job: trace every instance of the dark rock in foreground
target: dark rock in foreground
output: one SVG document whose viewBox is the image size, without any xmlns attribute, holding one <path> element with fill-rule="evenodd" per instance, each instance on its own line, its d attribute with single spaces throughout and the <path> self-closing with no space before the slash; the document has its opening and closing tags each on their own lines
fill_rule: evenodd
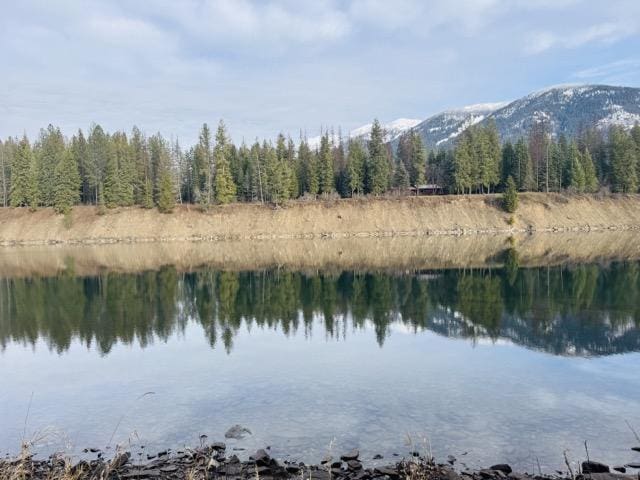
<svg viewBox="0 0 640 480">
<path fill-rule="evenodd" d="M 610 469 L 608 466 L 598 462 L 590 461 L 586 461 L 582 463 L 582 471 L 584 474 L 605 473 L 609 473 Z"/>
<path fill-rule="evenodd" d="M 102 456 L 92 461 L 83 460 L 74 465 L 60 457 L 51 457 L 46 460 L 34 460 L 32 456 L 25 453 L 20 458 L 0 460 L 0 479 L 59 480 L 111 480 L 124 479 L 193 480 L 208 479 L 241 480 L 464 480 L 569 480 L 572 476 L 562 474 L 547 476 L 513 472 L 508 464 L 496 464 L 487 469 L 457 472 L 450 464 L 437 464 L 433 461 L 414 455 L 391 464 L 369 467 L 359 460 L 359 451 L 355 450 L 341 455 L 339 461 L 326 456 L 320 465 L 309 465 L 299 462 L 275 460 L 266 449 L 259 449 L 244 462 L 235 455 L 226 456 L 226 444 L 214 443 L 200 448 L 160 452 L 156 455 L 149 455 L 149 460 L 134 459 L 129 452 L 120 452 L 110 460 L 105 460 Z M 589 461 L 582 464 L 582 473 L 571 480 L 631 480 L 637 477 L 610 472 L 608 465 Z"/>
</svg>

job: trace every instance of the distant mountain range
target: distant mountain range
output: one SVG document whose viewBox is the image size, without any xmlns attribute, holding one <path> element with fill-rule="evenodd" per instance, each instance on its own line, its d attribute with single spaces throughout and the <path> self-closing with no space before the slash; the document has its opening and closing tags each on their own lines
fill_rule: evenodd
<svg viewBox="0 0 640 480">
<path fill-rule="evenodd" d="M 612 125 L 621 125 L 629 128 L 640 121 L 640 88 L 622 87 L 598 85 L 552 87 L 511 102 L 479 104 L 441 112 L 422 121 L 410 119 L 399 119 L 383 126 L 387 133 L 386 140 L 395 146 L 400 135 L 411 129 L 420 133 L 426 146 L 431 149 L 452 146 L 459 135 L 471 125 L 487 123 L 491 118 L 495 121 L 502 140 L 513 140 L 527 135 L 534 124 L 541 121 L 547 122 L 555 136 L 562 134 L 570 137 L 578 133 L 581 129 L 593 126 L 604 129 Z M 350 132 L 349 137 L 367 139 L 371 129 L 371 123 Z"/>
</svg>

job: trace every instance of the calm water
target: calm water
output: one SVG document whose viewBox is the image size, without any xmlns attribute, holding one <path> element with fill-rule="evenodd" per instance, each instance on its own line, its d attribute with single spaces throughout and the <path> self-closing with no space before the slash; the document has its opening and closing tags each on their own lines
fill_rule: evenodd
<svg viewBox="0 0 640 480">
<path fill-rule="evenodd" d="M 276 455 L 317 462 L 333 440 L 334 452 L 359 446 L 365 459 L 377 454 L 407 454 L 406 436 L 429 438 L 435 456 L 453 454 L 471 466 L 505 461 L 531 471 L 538 458 L 544 471 L 563 466 L 562 451 L 577 460 L 583 456 L 582 442 L 588 439 L 591 456 L 612 463 L 631 462 L 634 439 L 624 420 L 640 428 L 640 263 L 625 263 L 520 269 L 512 252 L 504 269 L 450 270 L 398 274 L 353 272 L 301 273 L 278 270 L 239 273 L 204 270 L 180 274 L 171 268 L 134 275 L 106 273 L 95 277 L 60 276 L 53 278 L 0 279 L 0 452 L 16 452 L 26 427 L 27 438 L 38 438 L 38 453 L 120 444 L 145 445 L 147 450 L 198 444 L 200 433 L 220 441 L 229 426 L 239 423 L 253 430 L 253 436 L 229 444 L 249 450 L 271 444 Z"/>
</svg>

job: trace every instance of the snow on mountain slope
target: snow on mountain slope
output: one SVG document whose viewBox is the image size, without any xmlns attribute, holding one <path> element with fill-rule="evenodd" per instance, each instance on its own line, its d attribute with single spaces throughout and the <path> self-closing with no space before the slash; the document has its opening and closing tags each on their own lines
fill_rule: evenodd
<svg viewBox="0 0 640 480">
<path fill-rule="evenodd" d="M 414 119 L 400 118 L 388 123 L 381 125 L 385 133 L 385 141 L 390 142 L 398 138 L 403 133 L 409 130 L 423 121 L 419 119 Z M 351 130 L 347 138 L 367 140 L 370 135 L 372 127 L 372 123 L 370 123 Z M 317 136 L 308 139 L 308 144 L 312 149 L 319 147 L 320 143 L 321 137 Z M 338 139 L 334 137 L 334 142 L 338 142 Z"/>
<path fill-rule="evenodd" d="M 606 129 L 613 125 L 620 125 L 629 128 L 640 121 L 640 88 L 622 87 L 599 85 L 560 85 L 535 92 L 511 102 L 477 104 L 442 112 L 432 116 L 423 121 L 412 119 L 399 119 L 384 125 L 386 142 L 391 142 L 393 147 L 397 146 L 399 136 L 412 128 L 421 135 L 424 143 L 430 149 L 451 147 L 462 132 L 472 125 L 495 121 L 501 140 L 514 140 L 527 135 L 536 123 L 544 122 L 548 125 L 553 135 L 574 136 L 584 128 L 591 127 Z M 371 132 L 371 123 L 350 131 L 348 138 L 360 138 L 366 140 Z M 313 148 L 320 145 L 320 137 L 314 137 L 308 141 Z"/>
</svg>

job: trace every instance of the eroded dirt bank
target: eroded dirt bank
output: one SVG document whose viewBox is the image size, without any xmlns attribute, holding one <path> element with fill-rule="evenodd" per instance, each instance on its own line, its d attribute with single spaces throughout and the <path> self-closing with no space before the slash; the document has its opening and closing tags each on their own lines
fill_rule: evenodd
<svg viewBox="0 0 640 480">
<path fill-rule="evenodd" d="M 375 198 L 309 202 L 296 201 L 279 208 L 254 204 L 238 204 L 214 207 L 204 213 L 193 205 L 177 207 L 173 214 L 162 214 L 156 211 L 137 208 L 121 208 L 109 210 L 101 216 L 95 207 L 75 207 L 69 221 L 49 208 L 31 212 L 26 209 L 0 209 L 0 245 L 13 245 L 131 243 L 152 242 L 275 239 L 456 235 L 479 234 L 512 234 L 520 232 L 536 232 L 624 230 L 640 230 L 640 195 L 608 196 L 601 197 L 527 193 L 520 196 L 520 207 L 513 217 L 500 209 L 498 196 L 463 196 Z"/>
</svg>

